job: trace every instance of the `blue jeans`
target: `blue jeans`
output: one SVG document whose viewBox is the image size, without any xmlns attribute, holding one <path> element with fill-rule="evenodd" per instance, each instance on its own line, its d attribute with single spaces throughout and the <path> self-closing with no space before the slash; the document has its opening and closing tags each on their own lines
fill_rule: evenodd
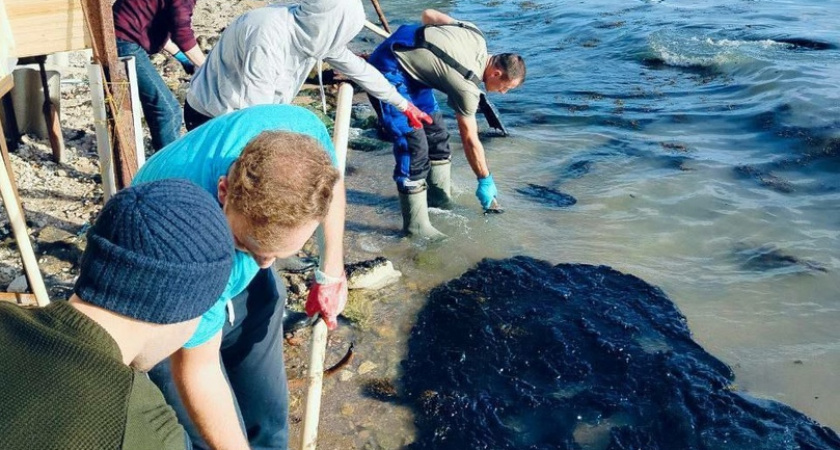
<svg viewBox="0 0 840 450">
<path fill-rule="evenodd" d="M 179 103 L 151 62 L 148 54 L 142 47 L 135 43 L 117 39 L 117 48 L 119 56 L 134 56 L 137 75 L 138 90 L 143 113 L 150 131 L 153 147 L 156 152 L 181 136 L 182 111 Z"/>
<path fill-rule="evenodd" d="M 233 393 L 241 428 L 247 437 L 252 449 L 277 449 L 286 450 L 288 445 L 288 390 L 283 355 L 283 338 L 282 321 L 286 298 L 285 287 L 282 282 L 278 282 L 273 269 L 261 269 L 244 292 L 233 299 L 235 317 L 234 324 L 226 323 L 222 331 L 221 357 L 223 364 L 223 369 Z M 209 448 L 190 418 L 177 390 L 167 359 L 149 372 L 149 376 L 162 391 L 167 401 L 175 410 L 179 421 L 185 428 L 196 450 Z M 213 424 L 214 427 L 231 426 L 236 424 Z"/>
</svg>

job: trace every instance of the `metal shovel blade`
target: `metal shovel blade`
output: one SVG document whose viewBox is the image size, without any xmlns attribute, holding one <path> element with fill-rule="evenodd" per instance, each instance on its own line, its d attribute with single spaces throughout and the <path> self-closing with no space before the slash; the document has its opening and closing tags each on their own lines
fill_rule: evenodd
<svg viewBox="0 0 840 450">
<path fill-rule="evenodd" d="M 479 107 L 486 119 L 489 126 L 499 131 L 502 136 L 508 136 L 509 134 L 501 121 L 498 109 L 486 98 L 486 94 L 482 93 L 480 97 Z"/>
</svg>

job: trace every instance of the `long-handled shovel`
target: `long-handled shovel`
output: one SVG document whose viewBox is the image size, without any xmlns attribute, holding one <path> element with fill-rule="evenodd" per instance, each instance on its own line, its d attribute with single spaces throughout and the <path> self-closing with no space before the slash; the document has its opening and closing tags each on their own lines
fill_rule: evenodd
<svg viewBox="0 0 840 450">
<path fill-rule="evenodd" d="M 327 326 L 323 319 L 319 318 L 313 326 L 310 351 L 310 361 L 307 377 L 309 381 L 302 433 L 301 450 L 312 450 L 316 449 L 324 369 L 325 354 L 327 341 Z M 344 83 L 339 86 L 337 101 L 333 140 L 339 170 L 343 177 L 345 166 L 350 124 L 353 90 L 349 84 Z"/>
</svg>

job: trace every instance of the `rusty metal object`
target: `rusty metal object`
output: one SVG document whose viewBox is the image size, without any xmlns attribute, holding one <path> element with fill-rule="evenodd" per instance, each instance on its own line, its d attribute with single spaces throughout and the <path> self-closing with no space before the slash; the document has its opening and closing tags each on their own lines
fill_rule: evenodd
<svg viewBox="0 0 840 450">
<path fill-rule="evenodd" d="M 324 370 L 323 375 L 326 378 L 334 375 L 351 363 L 354 356 L 354 344 L 351 343 L 345 355 L 333 366 Z M 307 381 L 307 377 L 301 377 L 288 380 L 288 389 L 297 389 L 305 386 Z"/>
</svg>

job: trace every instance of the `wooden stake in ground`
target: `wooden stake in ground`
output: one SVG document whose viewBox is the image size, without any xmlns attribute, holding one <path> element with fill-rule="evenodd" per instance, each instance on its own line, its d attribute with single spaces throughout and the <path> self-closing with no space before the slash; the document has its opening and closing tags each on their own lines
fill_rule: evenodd
<svg viewBox="0 0 840 450">
<path fill-rule="evenodd" d="M 57 163 L 63 163 L 64 143 L 60 123 L 58 111 L 51 99 L 45 66 L 46 55 L 37 57 L 44 96 L 44 101 L 42 109 L 46 122 L 48 136 L 53 156 L 53 160 Z"/>
<path fill-rule="evenodd" d="M 384 29 L 390 34 L 391 30 L 385 17 L 378 0 L 371 0 L 375 10 Z"/>
<path fill-rule="evenodd" d="M 136 152 L 143 150 L 135 147 L 129 82 L 123 65 L 117 53 L 111 4 L 110 0 L 81 0 L 93 48 L 95 62 L 101 65 L 106 79 L 105 90 L 106 101 L 113 124 L 113 157 L 117 189 L 127 187 L 138 170 Z"/>
<path fill-rule="evenodd" d="M 37 263 L 37 259 L 30 242 L 22 209 L 14 185 L 14 175 L 11 166 L 8 162 L 7 151 L 4 134 L 0 127 L 0 150 L 3 156 L 0 166 L 0 194 L 7 213 L 10 224 L 22 258 L 24 268 L 30 288 L 35 295 L 38 306 L 46 306 L 49 302 L 48 295 Z M 12 88 L 11 76 L 7 76 L 0 80 L 0 96 L 4 95 Z"/>
<path fill-rule="evenodd" d="M 313 326 L 310 351 L 310 360 L 307 377 L 309 381 L 306 399 L 306 404 L 301 437 L 302 435 L 300 450 L 315 450 L 317 443 L 317 437 L 319 421 L 327 336 L 327 326 L 323 319 L 319 318 Z M 336 109 L 333 140 L 339 172 L 343 175 L 344 173 L 349 135 L 353 90 L 349 84 L 343 83 L 339 88 Z"/>
</svg>

